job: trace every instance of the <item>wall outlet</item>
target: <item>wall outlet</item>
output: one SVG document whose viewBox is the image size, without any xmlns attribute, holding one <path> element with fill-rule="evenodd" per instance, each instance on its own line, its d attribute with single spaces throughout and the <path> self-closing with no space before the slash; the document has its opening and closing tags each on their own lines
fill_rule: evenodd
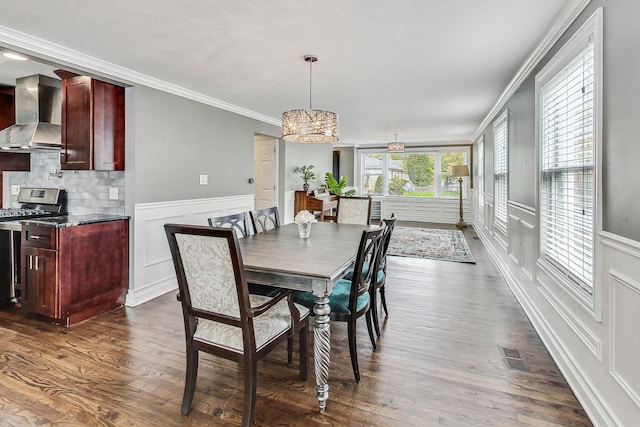
<svg viewBox="0 0 640 427">
<path fill-rule="evenodd" d="M 20 186 L 18 185 L 13 184 L 12 186 L 11 184 L 11 195 L 18 195 L 20 191 Z"/>
<path fill-rule="evenodd" d="M 200 175 L 199 178 L 200 185 L 207 185 L 208 183 L 208 175 Z"/>
<path fill-rule="evenodd" d="M 118 200 L 118 187 L 109 187 L 109 199 L 112 200 Z"/>
</svg>

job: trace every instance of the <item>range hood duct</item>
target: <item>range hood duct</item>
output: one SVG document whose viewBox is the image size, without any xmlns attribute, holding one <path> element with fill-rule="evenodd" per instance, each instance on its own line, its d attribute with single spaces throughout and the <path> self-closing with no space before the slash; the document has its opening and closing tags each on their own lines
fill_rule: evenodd
<svg viewBox="0 0 640 427">
<path fill-rule="evenodd" d="M 0 150 L 27 151 L 60 150 L 61 146 L 61 82 L 56 79 L 41 75 L 34 75 L 20 78 L 16 80 L 15 94 L 16 124 L 0 131 Z"/>
</svg>

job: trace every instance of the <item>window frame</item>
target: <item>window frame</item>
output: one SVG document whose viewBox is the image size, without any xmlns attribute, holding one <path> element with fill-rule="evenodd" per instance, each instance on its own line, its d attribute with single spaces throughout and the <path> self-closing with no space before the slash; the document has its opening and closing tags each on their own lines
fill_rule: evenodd
<svg viewBox="0 0 640 427">
<path fill-rule="evenodd" d="M 601 290 L 598 284 L 599 269 L 598 237 L 602 229 L 602 201 L 600 196 L 601 188 L 602 113 L 603 109 L 602 98 L 603 58 L 602 29 L 603 25 L 602 8 L 598 8 L 535 77 L 535 133 L 537 164 L 536 208 L 537 218 L 537 266 L 571 295 L 597 319 L 601 319 Z M 588 43 L 593 43 L 593 120 L 592 145 L 593 157 L 592 222 L 592 282 L 589 287 L 567 274 L 567 269 L 557 264 L 543 255 L 541 234 L 543 229 L 541 188 L 543 184 L 543 173 L 541 149 L 541 92 L 545 85 L 550 82 L 583 52 Z"/>
<path fill-rule="evenodd" d="M 388 170 L 389 160 L 389 154 L 396 154 L 396 153 L 390 153 L 384 148 L 363 148 L 359 149 L 357 158 L 358 166 L 357 171 L 358 181 L 357 186 L 359 194 L 369 194 L 364 191 L 364 181 L 363 183 L 364 167 L 363 156 L 367 154 L 382 154 L 381 168 L 383 189 L 382 194 L 372 194 L 373 197 L 381 197 L 402 199 L 425 200 L 458 200 L 459 196 L 442 197 L 442 184 L 441 157 L 442 153 L 463 153 L 465 159 L 463 164 L 467 164 L 471 168 L 471 145 L 453 145 L 449 146 L 423 146 L 407 147 L 403 153 L 397 153 L 398 154 L 427 154 L 434 155 L 434 197 L 408 196 L 389 195 L 389 174 Z M 463 185 L 463 199 L 467 199 L 467 185 Z"/>
<path fill-rule="evenodd" d="M 477 190 L 478 194 L 477 203 L 478 214 L 477 217 L 480 221 L 484 222 L 484 215 L 485 211 L 484 202 L 484 187 L 485 165 L 485 139 L 483 133 L 477 140 L 478 161 L 477 172 Z"/>
<path fill-rule="evenodd" d="M 494 209 L 493 228 L 499 231 L 506 236 L 508 235 L 508 211 L 509 189 L 509 131 L 508 108 L 493 122 L 494 147 L 493 148 L 493 195 Z M 501 168 L 500 173 L 496 173 L 498 168 L 498 149 L 496 141 L 496 129 L 501 126 L 505 126 L 504 156 L 504 173 Z M 504 200 L 500 210 L 498 204 L 500 200 L 497 193 L 498 189 L 497 180 L 499 175 L 504 175 Z M 504 211 L 504 216 L 497 216 L 500 211 Z"/>
</svg>

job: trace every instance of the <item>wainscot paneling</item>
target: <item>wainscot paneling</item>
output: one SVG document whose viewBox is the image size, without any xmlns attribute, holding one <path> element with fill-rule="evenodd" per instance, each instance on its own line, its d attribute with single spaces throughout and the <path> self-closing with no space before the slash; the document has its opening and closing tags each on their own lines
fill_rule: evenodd
<svg viewBox="0 0 640 427">
<path fill-rule="evenodd" d="M 252 210 L 254 205 L 254 194 L 215 198 L 139 204 L 134 207 L 133 254 L 133 268 L 131 284 L 127 294 L 126 305 L 135 306 L 150 300 L 177 288 L 175 273 L 164 229 L 164 223 L 175 223 L 201 225 L 208 225 L 207 218 L 217 216 Z"/>
<path fill-rule="evenodd" d="M 459 199 L 410 198 L 410 197 L 403 198 L 385 197 L 382 202 L 381 207 L 382 218 L 389 218 L 394 212 L 400 221 L 412 221 L 431 222 L 455 224 L 459 219 Z M 465 222 L 471 222 L 473 216 L 468 199 L 464 199 L 463 204 Z"/>
<path fill-rule="evenodd" d="M 538 258 L 537 218 L 534 208 L 509 203 L 509 220 L 508 247 L 503 246 L 501 233 L 491 234 L 491 227 L 478 227 L 476 231 L 488 249 L 489 253 L 542 339 L 593 422 L 596 426 L 620 426 L 635 425 L 640 417 L 640 365 L 637 361 L 640 350 L 640 335 L 638 331 L 638 309 L 640 302 L 640 243 L 604 232 L 597 233 L 595 241 L 595 261 L 594 295 L 572 288 Z M 492 214 L 491 204 L 488 200 L 484 211 Z"/>
<path fill-rule="evenodd" d="M 284 215 L 281 214 L 281 220 L 283 224 L 288 224 L 294 222 L 295 198 L 295 191 L 286 191 L 284 195 Z"/>
</svg>

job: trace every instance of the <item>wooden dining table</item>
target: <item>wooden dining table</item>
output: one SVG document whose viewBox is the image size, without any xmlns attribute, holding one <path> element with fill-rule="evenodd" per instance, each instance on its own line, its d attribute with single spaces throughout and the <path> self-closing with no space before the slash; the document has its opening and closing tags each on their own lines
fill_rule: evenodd
<svg viewBox="0 0 640 427">
<path fill-rule="evenodd" d="M 363 231 L 372 227 L 365 225 L 341 224 L 324 222 L 312 223 L 310 238 L 299 238 L 298 226 L 294 223 L 243 238 L 239 240 L 247 281 L 290 289 L 314 292 L 315 300 L 314 310 L 315 315 L 314 334 L 314 364 L 316 380 L 316 397 L 318 401 L 320 412 L 324 412 L 329 394 L 328 380 L 330 361 L 330 307 L 328 303 L 328 297 L 335 283 L 347 273 L 354 263 Z"/>
</svg>

